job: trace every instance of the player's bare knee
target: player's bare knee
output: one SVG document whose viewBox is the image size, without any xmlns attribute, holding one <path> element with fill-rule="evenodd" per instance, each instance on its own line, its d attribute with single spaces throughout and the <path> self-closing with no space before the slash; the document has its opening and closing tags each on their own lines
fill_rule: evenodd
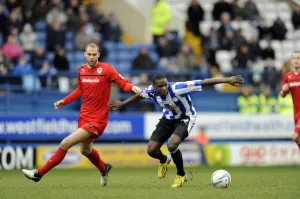
<svg viewBox="0 0 300 199">
<path fill-rule="evenodd" d="M 69 145 L 71 144 L 69 140 L 65 138 L 65 139 L 62 140 L 59 147 L 64 150 L 68 150 L 71 146 Z"/>
<path fill-rule="evenodd" d="M 80 151 L 82 155 L 87 156 L 91 153 L 91 150 L 86 148 L 81 148 Z"/>
</svg>

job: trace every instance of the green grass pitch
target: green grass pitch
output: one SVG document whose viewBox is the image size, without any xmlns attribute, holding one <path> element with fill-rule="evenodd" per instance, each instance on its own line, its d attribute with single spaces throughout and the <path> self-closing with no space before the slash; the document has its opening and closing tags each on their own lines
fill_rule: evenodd
<svg viewBox="0 0 300 199">
<path fill-rule="evenodd" d="M 168 199 L 186 198 L 197 199 L 195 198 L 221 199 L 227 198 L 246 199 L 271 199 L 275 198 L 282 199 L 292 199 L 300 198 L 300 167 L 254 167 L 222 168 L 228 170 L 232 177 L 232 183 L 228 189 L 216 189 L 210 185 L 210 175 L 218 168 L 194 167 L 189 167 L 185 170 L 189 173 L 189 181 L 181 188 L 172 189 L 170 187 L 175 176 L 175 168 L 170 168 L 166 179 L 157 179 L 157 168 L 112 168 L 109 178 L 109 183 L 107 187 L 101 187 L 99 181 L 99 176 L 95 169 L 54 169 L 43 178 L 40 182 L 36 183 L 25 178 L 20 170 L 8 171 L 0 171 L 0 199 L 37 199 L 35 198 L 52 199 L 68 198 L 73 199 L 88 199 L 99 198 L 108 199 L 112 198 L 117 199 L 149 199 L 170 198 Z"/>
</svg>

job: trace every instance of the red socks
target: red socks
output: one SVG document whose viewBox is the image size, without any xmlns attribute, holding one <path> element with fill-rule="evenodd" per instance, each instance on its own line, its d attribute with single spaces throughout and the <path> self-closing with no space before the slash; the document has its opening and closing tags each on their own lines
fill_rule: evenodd
<svg viewBox="0 0 300 199">
<path fill-rule="evenodd" d="M 97 167 L 101 174 L 102 173 L 104 172 L 106 167 L 106 163 L 103 161 L 101 159 L 98 152 L 93 148 L 92 147 L 92 152 L 88 155 L 86 156 L 93 164 L 94 165 Z"/>
<path fill-rule="evenodd" d="M 39 169 L 38 168 L 38 172 L 41 177 L 53 168 L 62 162 L 62 161 L 66 155 L 67 151 L 62 150 L 64 149 L 58 148 L 56 152 L 52 156 L 46 163 L 44 166 Z"/>
</svg>

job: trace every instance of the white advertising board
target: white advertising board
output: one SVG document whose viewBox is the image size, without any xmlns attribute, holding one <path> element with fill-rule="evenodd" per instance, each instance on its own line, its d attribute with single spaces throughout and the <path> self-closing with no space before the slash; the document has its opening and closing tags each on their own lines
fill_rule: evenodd
<svg viewBox="0 0 300 199">
<path fill-rule="evenodd" d="M 300 150 L 294 142 L 264 142 L 260 143 L 256 142 L 257 143 L 237 143 L 229 144 L 230 155 L 230 159 L 229 166 L 257 166 L 292 165 L 300 165 Z"/>
<path fill-rule="evenodd" d="M 212 139 L 249 139 L 272 138 L 291 138 L 293 133 L 294 127 L 293 115 L 286 115 L 284 116 L 275 114 L 273 115 L 245 115 L 237 113 L 198 113 L 195 126 L 192 130 L 190 134 L 189 138 L 193 138 L 199 131 L 199 127 L 202 126 L 206 127 L 207 135 Z M 158 122 L 162 115 L 161 113 L 146 113 L 145 116 L 145 124 L 144 126 L 145 138 L 149 139 Z"/>
</svg>

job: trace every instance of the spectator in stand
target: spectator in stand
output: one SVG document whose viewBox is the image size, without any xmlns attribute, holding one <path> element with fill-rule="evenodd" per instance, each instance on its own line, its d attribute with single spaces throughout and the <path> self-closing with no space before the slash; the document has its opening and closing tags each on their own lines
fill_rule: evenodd
<svg viewBox="0 0 300 199">
<path fill-rule="evenodd" d="M 120 23 L 118 22 L 114 13 L 110 13 L 108 17 L 107 28 L 107 33 L 105 34 L 108 41 L 119 42 L 122 40 L 123 31 L 122 30 Z"/>
<path fill-rule="evenodd" d="M 40 20 L 45 20 L 46 18 L 47 13 L 48 11 L 47 0 L 40 0 L 38 4 L 37 4 L 33 10 L 34 10 L 32 14 L 32 21 L 34 22 Z"/>
<path fill-rule="evenodd" d="M 54 23 L 59 23 L 60 27 L 62 27 L 64 29 L 66 26 L 67 20 L 68 22 L 67 14 L 63 11 L 62 4 L 58 5 L 57 4 L 53 4 L 53 5 L 49 12 L 47 13 L 46 18 L 47 23 L 49 26 L 53 26 Z"/>
<path fill-rule="evenodd" d="M 9 14 L 9 18 L 5 25 L 7 26 L 6 31 L 8 32 L 5 32 L 4 37 L 5 38 L 7 38 L 8 35 L 11 34 L 11 30 L 13 27 L 17 27 L 20 31 L 22 27 L 22 21 L 18 18 L 19 12 L 20 11 L 15 10 L 13 11 Z"/>
<path fill-rule="evenodd" d="M 133 70 L 155 70 L 156 68 L 156 66 L 150 57 L 148 53 L 148 52 L 147 48 L 142 47 L 139 52 L 139 53 L 135 59 L 133 60 L 132 67 Z"/>
<path fill-rule="evenodd" d="M 10 61 L 16 64 L 17 63 L 19 58 L 24 56 L 24 52 L 21 46 L 17 43 L 15 41 L 16 38 L 12 35 L 11 35 L 9 36 L 8 37 L 7 42 L 3 45 L 2 49 L 4 54 L 7 56 Z"/>
<path fill-rule="evenodd" d="M 221 14 L 221 25 L 219 29 L 218 30 L 219 41 L 221 42 L 224 37 L 226 37 L 226 32 L 231 31 L 233 35 L 234 33 L 234 28 L 231 26 L 230 21 L 231 17 L 230 19 L 230 14 L 225 12 Z"/>
<path fill-rule="evenodd" d="M 245 38 L 242 33 L 242 31 L 240 28 L 236 30 L 234 39 L 235 49 L 237 50 L 239 49 L 241 45 L 246 44 L 247 44 L 247 40 Z"/>
<path fill-rule="evenodd" d="M 32 53 L 35 49 L 37 45 L 37 36 L 35 32 L 33 32 L 32 26 L 28 23 L 26 24 L 25 24 L 23 28 L 23 32 L 20 35 L 20 40 L 22 47 L 25 52 Z"/>
<path fill-rule="evenodd" d="M 268 58 L 265 63 L 264 69 L 263 72 L 263 84 L 266 86 L 271 88 L 272 89 L 276 89 L 280 81 L 280 77 L 278 72 L 274 64 L 272 59 Z"/>
<path fill-rule="evenodd" d="M 157 52 L 160 58 L 168 58 L 172 56 L 172 48 L 171 46 L 167 41 L 165 37 L 161 37 L 160 36 L 159 41 L 156 51 L 157 49 Z"/>
<path fill-rule="evenodd" d="M 244 18 L 246 20 L 255 21 L 260 19 L 259 9 L 258 11 L 257 7 L 253 1 L 254 0 L 249 0 L 245 3 L 244 8 L 244 15 L 245 13 Z"/>
<path fill-rule="evenodd" d="M 105 62 L 109 52 L 108 51 L 108 50 L 103 44 L 101 35 L 99 33 L 95 33 L 93 36 L 92 41 L 93 42 L 97 44 L 99 48 L 100 56 L 98 59 L 99 62 Z"/>
<path fill-rule="evenodd" d="M 227 30 L 225 34 L 225 36 L 221 37 L 220 44 L 220 49 L 223 50 L 231 51 L 234 48 L 235 44 L 234 45 L 235 40 L 233 36 L 233 32 L 229 30 Z"/>
<path fill-rule="evenodd" d="M 295 30 L 296 29 L 300 29 L 300 5 L 296 6 L 293 10 L 292 17 L 292 22 Z"/>
<path fill-rule="evenodd" d="M 33 72 L 31 64 L 27 63 L 26 58 L 24 57 L 20 57 L 19 63 L 17 64 L 16 65 L 13 72 L 15 76 L 16 75 L 22 75 L 26 74 L 31 73 Z"/>
<path fill-rule="evenodd" d="M 153 36 L 153 43 L 158 44 L 159 40 L 160 37 L 164 36 L 165 31 L 172 17 L 171 9 L 168 3 L 164 0 L 156 0 L 156 2 L 154 6 L 151 10 L 151 32 Z"/>
<path fill-rule="evenodd" d="M 68 30 L 74 32 L 78 31 L 79 28 L 81 24 L 79 13 L 80 8 L 78 0 L 72 0 L 67 8 L 66 12 L 68 17 L 68 21 L 67 24 Z"/>
<path fill-rule="evenodd" d="M 188 21 L 187 22 L 187 28 L 195 34 L 193 35 L 199 36 L 201 35 L 199 27 L 200 26 L 200 22 L 203 21 L 204 17 L 204 11 L 200 4 L 196 1 L 198 0 L 192 0 L 187 10 Z"/>
<path fill-rule="evenodd" d="M 262 50 L 259 44 L 259 41 L 258 41 L 256 36 L 254 35 L 253 35 L 250 40 L 248 44 L 250 55 L 250 57 L 251 61 L 255 62 L 256 61 L 260 59 L 261 59 Z"/>
<path fill-rule="evenodd" d="M 105 16 L 105 14 L 102 8 L 98 6 L 98 7 L 93 8 L 95 9 L 95 13 L 93 14 L 92 14 L 87 10 L 88 14 L 89 13 L 91 23 L 94 25 L 95 31 L 100 33 L 104 34 L 104 40 L 106 40 L 109 36 L 107 32 L 107 20 Z"/>
<path fill-rule="evenodd" d="M 1 41 L 5 41 L 5 35 L 8 34 L 9 30 L 8 29 L 8 19 L 6 15 L 3 10 L 3 7 L 0 3 L 0 25 L 1 23 L 0 28 L 0 33 L 3 35 L 0 35 L 1 36 L 3 37 L 1 38 L 0 39 Z"/>
<path fill-rule="evenodd" d="M 239 0 L 234 0 L 232 5 L 233 9 L 233 20 L 241 21 L 243 18 L 245 14 L 244 15 L 244 10 L 239 4 Z"/>
<path fill-rule="evenodd" d="M 42 67 L 43 63 L 46 58 L 45 51 L 43 47 L 39 46 L 33 53 L 31 58 L 31 62 L 33 70 L 35 71 L 39 71 Z"/>
<path fill-rule="evenodd" d="M 262 58 L 263 60 L 267 60 L 269 58 L 273 59 L 274 61 L 275 57 L 275 52 L 272 46 L 272 40 L 269 40 L 268 42 L 268 46 L 264 49 L 262 51 Z"/>
<path fill-rule="evenodd" d="M 0 75 L 6 75 L 12 70 L 10 62 L 6 55 L 5 56 L 0 48 Z"/>
<path fill-rule="evenodd" d="M 236 56 L 233 60 L 233 65 L 235 68 L 244 69 L 248 68 L 249 66 L 250 58 L 250 54 L 249 49 L 247 45 L 241 45 L 238 51 L 237 52 Z"/>
<path fill-rule="evenodd" d="M 206 57 L 205 56 L 201 56 L 200 62 L 198 68 L 195 69 L 198 70 L 198 71 L 200 75 L 200 79 L 204 79 L 211 78 L 211 66 L 207 61 Z"/>
<path fill-rule="evenodd" d="M 81 26 L 79 30 L 80 31 L 76 33 L 75 38 L 75 47 L 78 51 L 79 50 L 83 51 L 84 50 L 86 45 L 90 42 L 92 41 L 92 36 L 90 35 L 86 32 L 86 28 L 85 26 Z"/>
<path fill-rule="evenodd" d="M 196 66 L 195 60 L 190 47 L 186 44 L 182 44 L 180 52 L 177 55 L 175 60 L 175 64 L 177 67 L 173 69 L 177 71 L 192 71 Z"/>
<path fill-rule="evenodd" d="M 285 40 L 287 31 L 287 29 L 285 25 L 282 20 L 278 17 L 275 21 L 273 25 L 270 29 L 270 31 L 272 35 L 272 39 L 275 40 Z"/>
<path fill-rule="evenodd" d="M 47 50 L 51 52 L 54 52 L 58 46 L 64 46 L 65 44 L 65 32 L 61 26 L 60 22 L 58 20 L 54 20 L 52 25 L 48 27 L 47 34 Z"/>
<path fill-rule="evenodd" d="M 232 4 L 229 3 L 224 0 L 218 0 L 214 5 L 214 7 L 212 13 L 213 19 L 216 21 L 220 20 L 221 15 L 223 12 L 227 12 L 230 16 L 232 19 L 233 15 L 233 8 Z"/>
<path fill-rule="evenodd" d="M 203 46 L 204 54 L 206 55 L 208 62 L 212 65 L 218 66 L 217 65 L 215 55 L 217 50 L 218 50 L 220 45 L 219 42 L 219 38 L 216 30 L 213 26 L 212 28 L 211 26 L 210 31 L 204 38 Z"/>
<path fill-rule="evenodd" d="M 70 65 L 68 59 L 67 60 L 65 49 L 62 47 L 58 47 L 58 49 L 56 51 L 55 56 L 53 62 L 54 67 L 58 70 L 56 71 L 62 71 L 62 72 L 70 70 L 69 69 Z"/>
<path fill-rule="evenodd" d="M 21 0 L 6 0 L 5 3 L 6 6 L 9 12 L 11 12 L 17 8 L 18 8 L 21 3 Z"/>
<path fill-rule="evenodd" d="M 149 101 L 139 101 L 137 104 L 136 111 L 141 112 L 147 112 L 151 111 L 151 112 L 155 111 L 155 106 L 153 102 Z M 137 85 L 139 87 L 142 89 L 145 89 L 149 87 L 149 77 L 147 73 L 142 73 L 139 75 L 139 79 Z"/>
</svg>

